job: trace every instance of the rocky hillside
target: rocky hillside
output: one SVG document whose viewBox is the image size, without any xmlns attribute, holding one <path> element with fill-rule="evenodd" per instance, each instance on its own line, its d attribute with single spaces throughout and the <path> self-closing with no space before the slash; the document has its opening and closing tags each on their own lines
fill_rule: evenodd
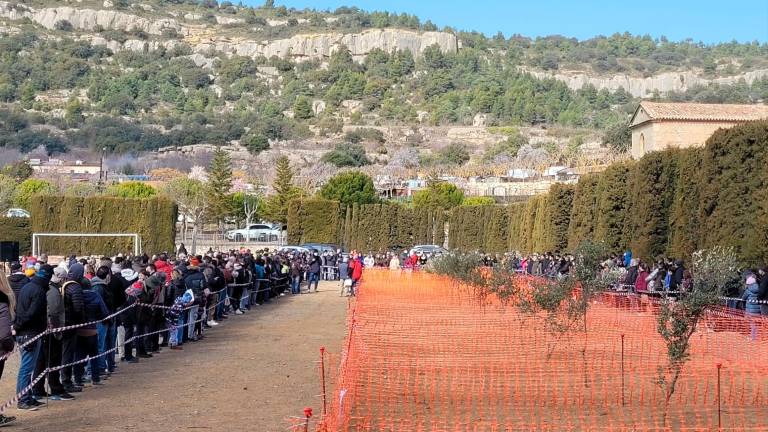
<svg viewBox="0 0 768 432">
<path fill-rule="evenodd" d="M 514 164 L 572 163 L 585 157 L 605 158 L 610 146 L 619 149 L 626 144 L 625 121 L 640 97 L 694 101 L 758 103 L 768 98 L 768 45 L 731 43 L 709 46 L 688 42 L 673 42 L 623 34 L 581 41 L 555 36 L 544 38 L 489 36 L 437 27 L 414 16 L 340 8 L 329 13 L 270 5 L 253 8 L 208 0 L 29 0 L 0 2 L 0 150 L 12 159 L 41 146 L 49 153 L 105 148 L 125 163 L 139 163 L 122 155 L 186 146 L 230 146 L 251 163 L 269 163 L 273 155 L 301 147 L 308 153 L 297 161 L 310 165 L 341 142 L 340 153 L 362 150 L 368 161 L 384 167 L 398 159 L 429 165 L 499 162 Z M 156 164 L 175 152 L 164 151 Z"/>
</svg>

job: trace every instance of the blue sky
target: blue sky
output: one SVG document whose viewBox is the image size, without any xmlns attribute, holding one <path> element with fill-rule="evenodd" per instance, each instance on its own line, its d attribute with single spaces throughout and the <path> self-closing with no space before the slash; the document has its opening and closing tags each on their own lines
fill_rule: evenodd
<svg viewBox="0 0 768 432">
<path fill-rule="evenodd" d="M 298 8 L 333 9 L 341 5 L 354 6 L 367 10 L 385 10 L 393 12 L 405 12 L 419 16 L 423 22 L 429 19 L 440 27 L 447 25 L 464 30 L 477 30 L 493 36 L 499 29 L 507 36 L 516 33 L 531 37 L 555 34 L 584 39 L 597 35 L 628 31 L 634 34 L 649 34 L 654 37 L 664 35 L 675 41 L 689 38 L 707 43 L 725 42 L 735 40 L 742 42 L 759 41 L 768 43 L 768 0 L 647 0 L 630 2 L 625 0 L 477 0 L 470 1 L 431 0 L 276 0 L 275 4 Z M 250 5 L 263 5 L 263 0 L 243 0 Z"/>
</svg>

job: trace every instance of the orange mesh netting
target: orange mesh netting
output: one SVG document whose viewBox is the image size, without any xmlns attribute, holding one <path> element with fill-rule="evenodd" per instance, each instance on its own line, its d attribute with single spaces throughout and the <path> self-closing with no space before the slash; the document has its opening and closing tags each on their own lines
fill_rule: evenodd
<svg viewBox="0 0 768 432">
<path fill-rule="evenodd" d="M 320 431 L 446 431 L 717 430 L 719 421 L 723 430 L 768 430 L 768 352 L 766 323 L 760 319 L 751 320 L 726 309 L 711 312 L 692 338 L 691 359 L 686 363 L 669 406 L 665 428 L 663 418 L 665 392 L 658 383 L 659 367 L 667 364 L 666 347 L 657 332 L 656 306 L 652 301 L 633 296 L 603 295 L 589 307 L 586 332 L 559 334 L 547 330 L 544 316 L 521 313 L 514 305 L 504 306 L 490 298 L 481 305 L 471 291 L 448 279 L 425 273 L 366 271 L 357 299 L 351 304 L 348 319 L 349 330 L 328 412 L 319 425 Z M 751 324 L 759 327 L 757 342 L 750 339 Z M 718 364 L 722 365 L 720 372 L 720 417 L 718 421 Z"/>
</svg>

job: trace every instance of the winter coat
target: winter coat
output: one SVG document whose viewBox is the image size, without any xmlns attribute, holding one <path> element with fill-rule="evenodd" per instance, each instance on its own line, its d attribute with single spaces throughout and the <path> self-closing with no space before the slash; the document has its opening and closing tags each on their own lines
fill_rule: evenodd
<svg viewBox="0 0 768 432">
<path fill-rule="evenodd" d="M 187 275 L 184 278 L 184 284 L 187 289 L 191 289 L 194 295 L 194 300 L 195 304 L 201 304 L 204 295 L 204 291 L 207 286 L 204 274 L 196 267 L 189 267 Z"/>
<path fill-rule="evenodd" d="M 636 282 L 638 277 L 638 267 L 636 266 L 630 266 L 627 271 L 624 282 L 627 285 L 635 285 Z"/>
<path fill-rule="evenodd" d="M 102 299 L 105 305 L 110 313 L 116 310 L 112 291 L 106 281 L 96 276 L 94 276 L 91 281 L 91 289 L 99 295 Z"/>
<path fill-rule="evenodd" d="M 91 322 L 101 320 L 110 314 L 101 296 L 90 288 L 82 291 L 84 303 L 84 318 L 85 322 Z M 83 327 L 84 330 L 96 330 L 96 322 Z"/>
<path fill-rule="evenodd" d="M 314 257 L 310 265 L 309 270 L 312 273 L 319 273 L 321 269 L 321 265 L 319 257 Z"/>
<path fill-rule="evenodd" d="M 746 286 L 746 288 L 742 296 L 742 300 L 746 301 L 745 308 L 745 312 L 751 314 L 761 314 L 761 309 L 760 304 L 754 302 L 758 300 L 759 289 L 759 285 L 757 283 L 753 283 Z"/>
<path fill-rule="evenodd" d="M 678 266 L 674 271 L 670 278 L 669 287 L 670 291 L 677 291 L 681 289 L 683 278 L 684 269 L 682 266 Z"/>
<path fill-rule="evenodd" d="M 46 296 L 47 302 L 47 317 L 49 325 L 53 328 L 56 328 L 64 326 L 65 318 L 65 312 L 63 299 L 61 293 L 61 288 L 60 284 L 50 283 Z M 60 335 L 60 332 L 55 334 Z"/>
<path fill-rule="evenodd" d="M 17 335 L 29 335 L 33 336 L 46 330 L 47 326 L 47 306 L 46 293 L 48 285 L 48 280 L 35 275 L 28 283 L 23 286 L 17 299 L 16 314 L 14 325 Z"/>
<path fill-rule="evenodd" d="M 758 299 L 761 300 L 768 300 L 768 275 L 764 275 L 760 281 L 759 286 Z"/>
<path fill-rule="evenodd" d="M 22 287 L 27 284 L 30 280 L 24 273 L 19 272 L 11 274 L 7 278 L 12 290 L 16 298 L 19 298 L 19 293 Z"/>
<path fill-rule="evenodd" d="M 72 325 L 84 322 L 84 308 L 83 291 L 82 287 L 79 283 L 72 281 L 65 281 L 60 288 L 63 292 L 63 299 L 65 314 L 65 325 Z"/>
<path fill-rule="evenodd" d="M 338 267 L 339 271 L 340 279 L 345 279 L 349 278 L 349 263 L 344 261 L 343 261 L 339 263 Z"/>
<path fill-rule="evenodd" d="M 0 303 L 0 356 L 4 355 L 13 350 L 12 326 L 11 319 L 10 308 L 8 303 Z"/>
<path fill-rule="evenodd" d="M 647 290 L 649 273 L 645 270 L 638 273 L 636 278 L 635 285 L 635 291 L 639 292 Z"/>
<path fill-rule="evenodd" d="M 360 279 L 362 276 L 363 271 L 363 267 L 362 263 L 358 260 L 354 260 L 352 261 L 351 270 L 351 275 L 352 279 L 356 281 Z"/>
<path fill-rule="evenodd" d="M 161 260 L 157 260 L 154 264 L 157 271 L 164 273 L 166 277 L 165 282 L 170 283 L 172 275 L 172 271 L 173 269 L 168 262 Z"/>
</svg>

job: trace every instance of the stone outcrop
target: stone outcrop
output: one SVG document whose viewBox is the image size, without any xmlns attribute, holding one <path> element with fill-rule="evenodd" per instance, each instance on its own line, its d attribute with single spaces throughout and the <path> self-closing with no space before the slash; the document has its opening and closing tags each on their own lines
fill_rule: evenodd
<svg viewBox="0 0 768 432">
<path fill-rule="evenodd" d="M 584 72 L 568 71 L 557 73 L 529 70 L 524 70 L 539 78 L 553 78 L 564 82 L 571 89 L 578 90 L 586 85 L 591 84 L 599 90 L 606 89 L 613 91 L 623 88 L 635 97 L 647 97 L 657 91 L 663 94 L 671 91 L 678 92 L 685 91 L 692 87 L 699 86 L 705 86 L 709 84 L 734 84 L 742 80 L 750 84 L 757 80 L 768 76 L 768 70 L 764 69 L 747 72 L 739 75 L 709 79 L 701 76 L 693 71 L 668 72 L 648 77 L 636 77 L 624 74 L 603 77 L 590 75 Z"/>
<path fill-rule="evenodd" d="M 410 51 L 417 57 L 428 47 L 436 43 L 445 52 L 455 52 L 458 48 L 457 38 L 453 34 L 442 32 L 420 32 L 396 29 L 373 29 L 357 33 L 348 34 L 336 33 L 306 34 L 296 35 L 290 38 L 268 41 L 214 39 L 210 41 L 201 41 L 194 45 L 194 50 L 198 52 L 218 51 L 234 55 L 253 57 L 263 56 L 268 58 L 274 56 L 283 58 L 287 56 L 297 61 L 329 58 L 342 45 L 347 47 L 355 60 L 363 60 L 368 53 L 377 48 L 389 52 L 395 50 Z"/>
<path fill-rule="evenodd" d="M 62 7 L 35 9 L 22 5 L 14 4 L 7 2 L 0 2 L 0 16 L 13 20 L 29 19 L 48 29 L 54 29 L 57 22 L 62 21 L 69 21 L 75 29 L 94 31 L 99 27 L 106 29 L 125 30 L 140 30 L 150 34 L 159 35 L 166 29 L 172 29 L 182 34 L 182 26 L 175 20 L 170 18 L 150 19 L 118 11 L 106 10 L 83 9 L 68 7 Z"/>
</svg>

